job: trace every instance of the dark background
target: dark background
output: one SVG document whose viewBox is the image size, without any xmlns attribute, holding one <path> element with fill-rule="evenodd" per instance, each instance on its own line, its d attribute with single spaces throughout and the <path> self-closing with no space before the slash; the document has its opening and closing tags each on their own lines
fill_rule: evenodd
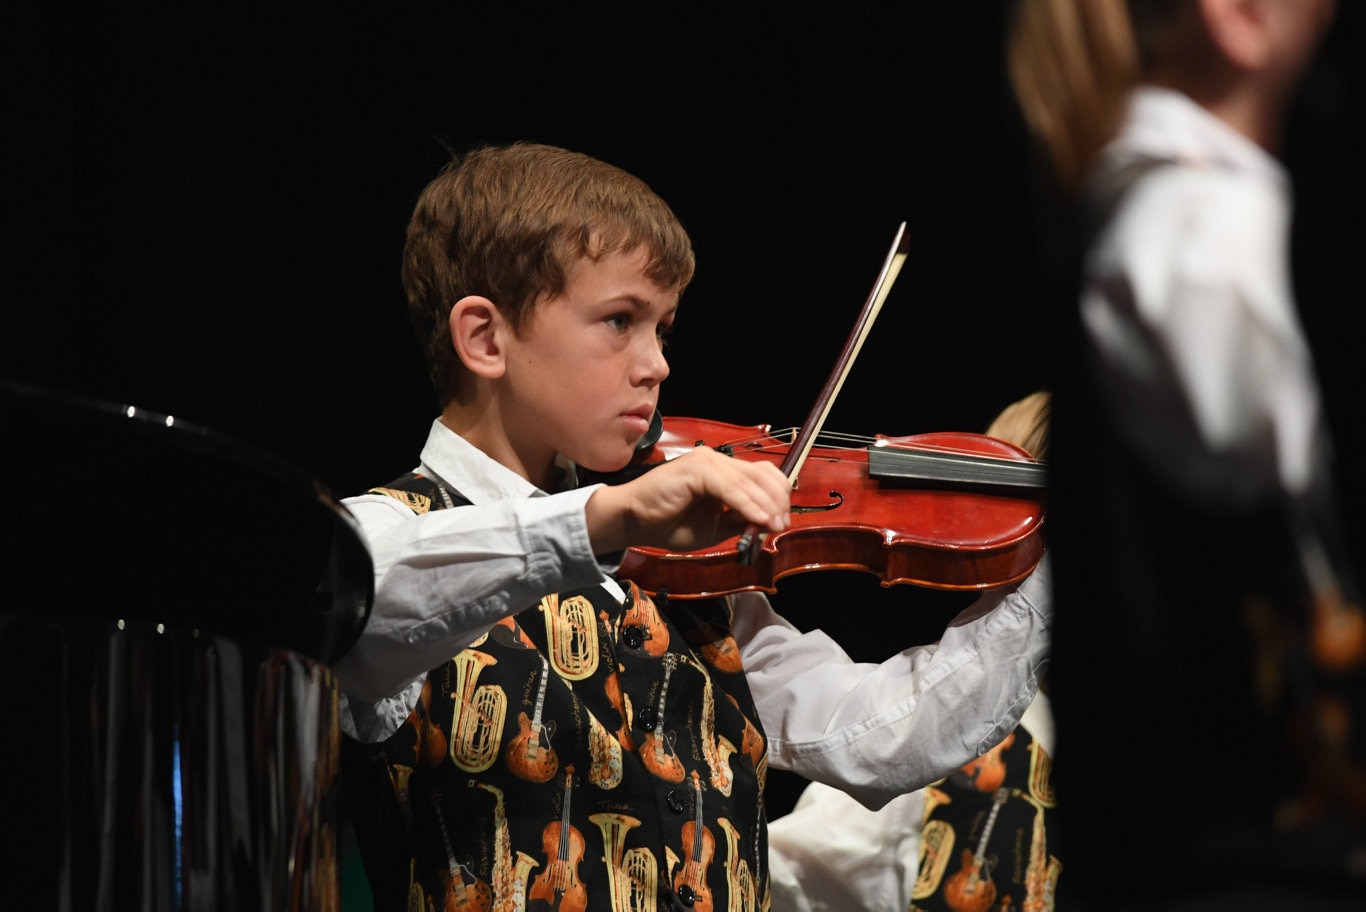
<svg viewBox="0 0 1366 912">
<path fill-rule="evenodd" d="M 559 144 L 599 156 L 643 177 L 672 204 L 694 238 L 699 266 L 670 345 L 673 373 L 661 396 L 664 413 L 783 428 L 802 423 L 846 340 L 899 222 L 908 221 L 911 255 L 825 426 L 861 435 L 983 429 L 1000 406 L 1049 382 L 1048 308 L 1026 142 L 1000 67 L 1004 1 L 985 2 L 904 4 L 894 14 L 870 5 L 761 11 L 621 5 L 330 4 L 308 12 L 193 5 L 155 11 L 68 3 L 10 4 L 3 17 L 3 259 L 0 263 L 0 378 L 172 414 L 280 455 L 342 497 L 413 466 L 436 406 L 404 310 L 397 270 L 405 222 L 415 196 L 453 147 L 519 138 Z M 1359 325 L 1366 84 L 1362 4 L 1341 3 L 1338 22 L 1297 106 L 1286 157 L 1300 194 L 1294 249 L 1301 301 L 1345 467 L 1348 519 L 1360 524 Z M 785 579 L 774 602 L 803 627 L 821 623 L 861 659 L 934 638 L 961 597 L 921 589 L 882 590 L 869 574 L 821 573 Z M 776 775 L 774 813 L 784 810 L 790 784 Z M 6 479 L 11 496 L 33 496 L 20 479 Z M 68 492 L 36 492 L 64 510 Z M 98 496 L 81 509 L 99 523 Z M 94 471 L 102 454 L 79 454 Z"/>
</svg>

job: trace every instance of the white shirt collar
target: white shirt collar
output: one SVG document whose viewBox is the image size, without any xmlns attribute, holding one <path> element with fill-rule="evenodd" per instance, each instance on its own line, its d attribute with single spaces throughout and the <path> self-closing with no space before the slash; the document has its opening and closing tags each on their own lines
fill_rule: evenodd
<svg viewBox="0 0 1366 912">
<path fill-rule="evenodd" d="M 434 420 L 421 453 L 419 472 L 458 494 L 474 506 L 505 500 L 545 497 L 547 493 L 507 467 L 493 459 L 443 424 L 439 419 Z M 626 593 L 610 576 L 604 575 L 603 585 L 619 603 L 625 601 Z M 566 470 L 570 484 L 575 476 L 572 462 L 559 456 L 556 463 Z"/>
<path fill-rule="evenodd" d="M 544 496 L 545 492 L 518 474 L 489 456 L 436 419 L 432 424 L 421 454 L 420 472 L 460 494 L 472 504 L 482 504 L 502 500 Z"/>
<path fill-rule="evenodd" d="M 1196 103 L 1188 96 L 1172 89 L 1150 85 L 1140 85 L 1130 94 L 1128 114 L 1122 129 L 1103 152 L 1101 170 L 1119 169 L 1139 158 L 1165 158 L 1197 164 L 1252 172 L 1286 189 L 1289 185 L 1287 172 L 1282 164 L 1266 150 Z"/>
</svg>

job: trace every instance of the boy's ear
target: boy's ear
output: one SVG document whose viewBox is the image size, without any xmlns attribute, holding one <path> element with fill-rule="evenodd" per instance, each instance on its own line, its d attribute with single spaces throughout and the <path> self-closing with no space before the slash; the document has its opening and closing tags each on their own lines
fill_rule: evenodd
<svg viewBox="0 0 1366 912">
<path fill-rule="evenodd" d="M 504 354 L 501 342 L 502 333 L 508 331 L 501 313 L 488 298 L 472 295 L 464 297 L 454 305 L 449 316 L 449 332 L 457 355 L 466 367 L 477 376 L 493 379 L 501 376 L 505 368 Z"/>
<path fill-rule="evenodd" d="M 1217 51 L 1239 70 L 1254 72 L 1264 68 L 1272 52 L 1272 36 L 1268 27 L 1268 12 L 1265 8 L 1265 0 L 1199 0 L 1200 14 L 1211 42 Z"/>
</svg>

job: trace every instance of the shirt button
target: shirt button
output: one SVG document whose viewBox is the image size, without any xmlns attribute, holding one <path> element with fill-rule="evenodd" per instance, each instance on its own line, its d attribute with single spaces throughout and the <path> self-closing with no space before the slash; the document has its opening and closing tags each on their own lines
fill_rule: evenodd
<svg viewBox="0 0 1366 912">
<path fill-rule="evenodd" d="M 626 627 L 622 631 L 622 638 L 626 646 L 631 649 L 640 649 L 645 640 L 645 634 L 641 627 L 635 625 Z"/>
<path fill-rule="evenodd" d="M 651 732 L 656 728 L 655 711 L 652 707 L 641 707 L 637 714 L 637 726 L 642 730 L 646 732 Z"/>
<path fill-rule="evenodd" d="M 685 806 L 682 800 L 674 789 L 670 789 L 666 795 L 666 804 L 674 813 L 682 813 L 685 808 Z"/>
<path fill-rule="evenodd" d="M 677 894 L 682 903 L 690 907 L 696 903 L 697 895 L 693 889 L 686 884 L 681 884 L 677 890 Z"/>
</svg>

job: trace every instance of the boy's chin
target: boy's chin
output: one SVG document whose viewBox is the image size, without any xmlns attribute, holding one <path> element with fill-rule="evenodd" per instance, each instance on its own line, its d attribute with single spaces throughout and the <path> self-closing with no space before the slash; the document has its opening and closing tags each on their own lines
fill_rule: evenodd
<svg viewBox="0 0 1366 912">
<path fill-rule="evenodd" d="M 634 457 L 634 453 L 630 453 L 620 457 L 600 460 L 590 463 L 579 463 L 581 468 L 598 475 L 609 475 L 622 472 L 630 466 Z"/>
<path fill-rule="evenodd" d="M 599 483 L 619 483 L 628 481 L 644 472 L 649 466 L 634 463 L 635 452 L 619 458 L 596 461 L 594 465 L 587 462 L 578 462 L 579 478 L 580 484 Z"/>
</svg>

